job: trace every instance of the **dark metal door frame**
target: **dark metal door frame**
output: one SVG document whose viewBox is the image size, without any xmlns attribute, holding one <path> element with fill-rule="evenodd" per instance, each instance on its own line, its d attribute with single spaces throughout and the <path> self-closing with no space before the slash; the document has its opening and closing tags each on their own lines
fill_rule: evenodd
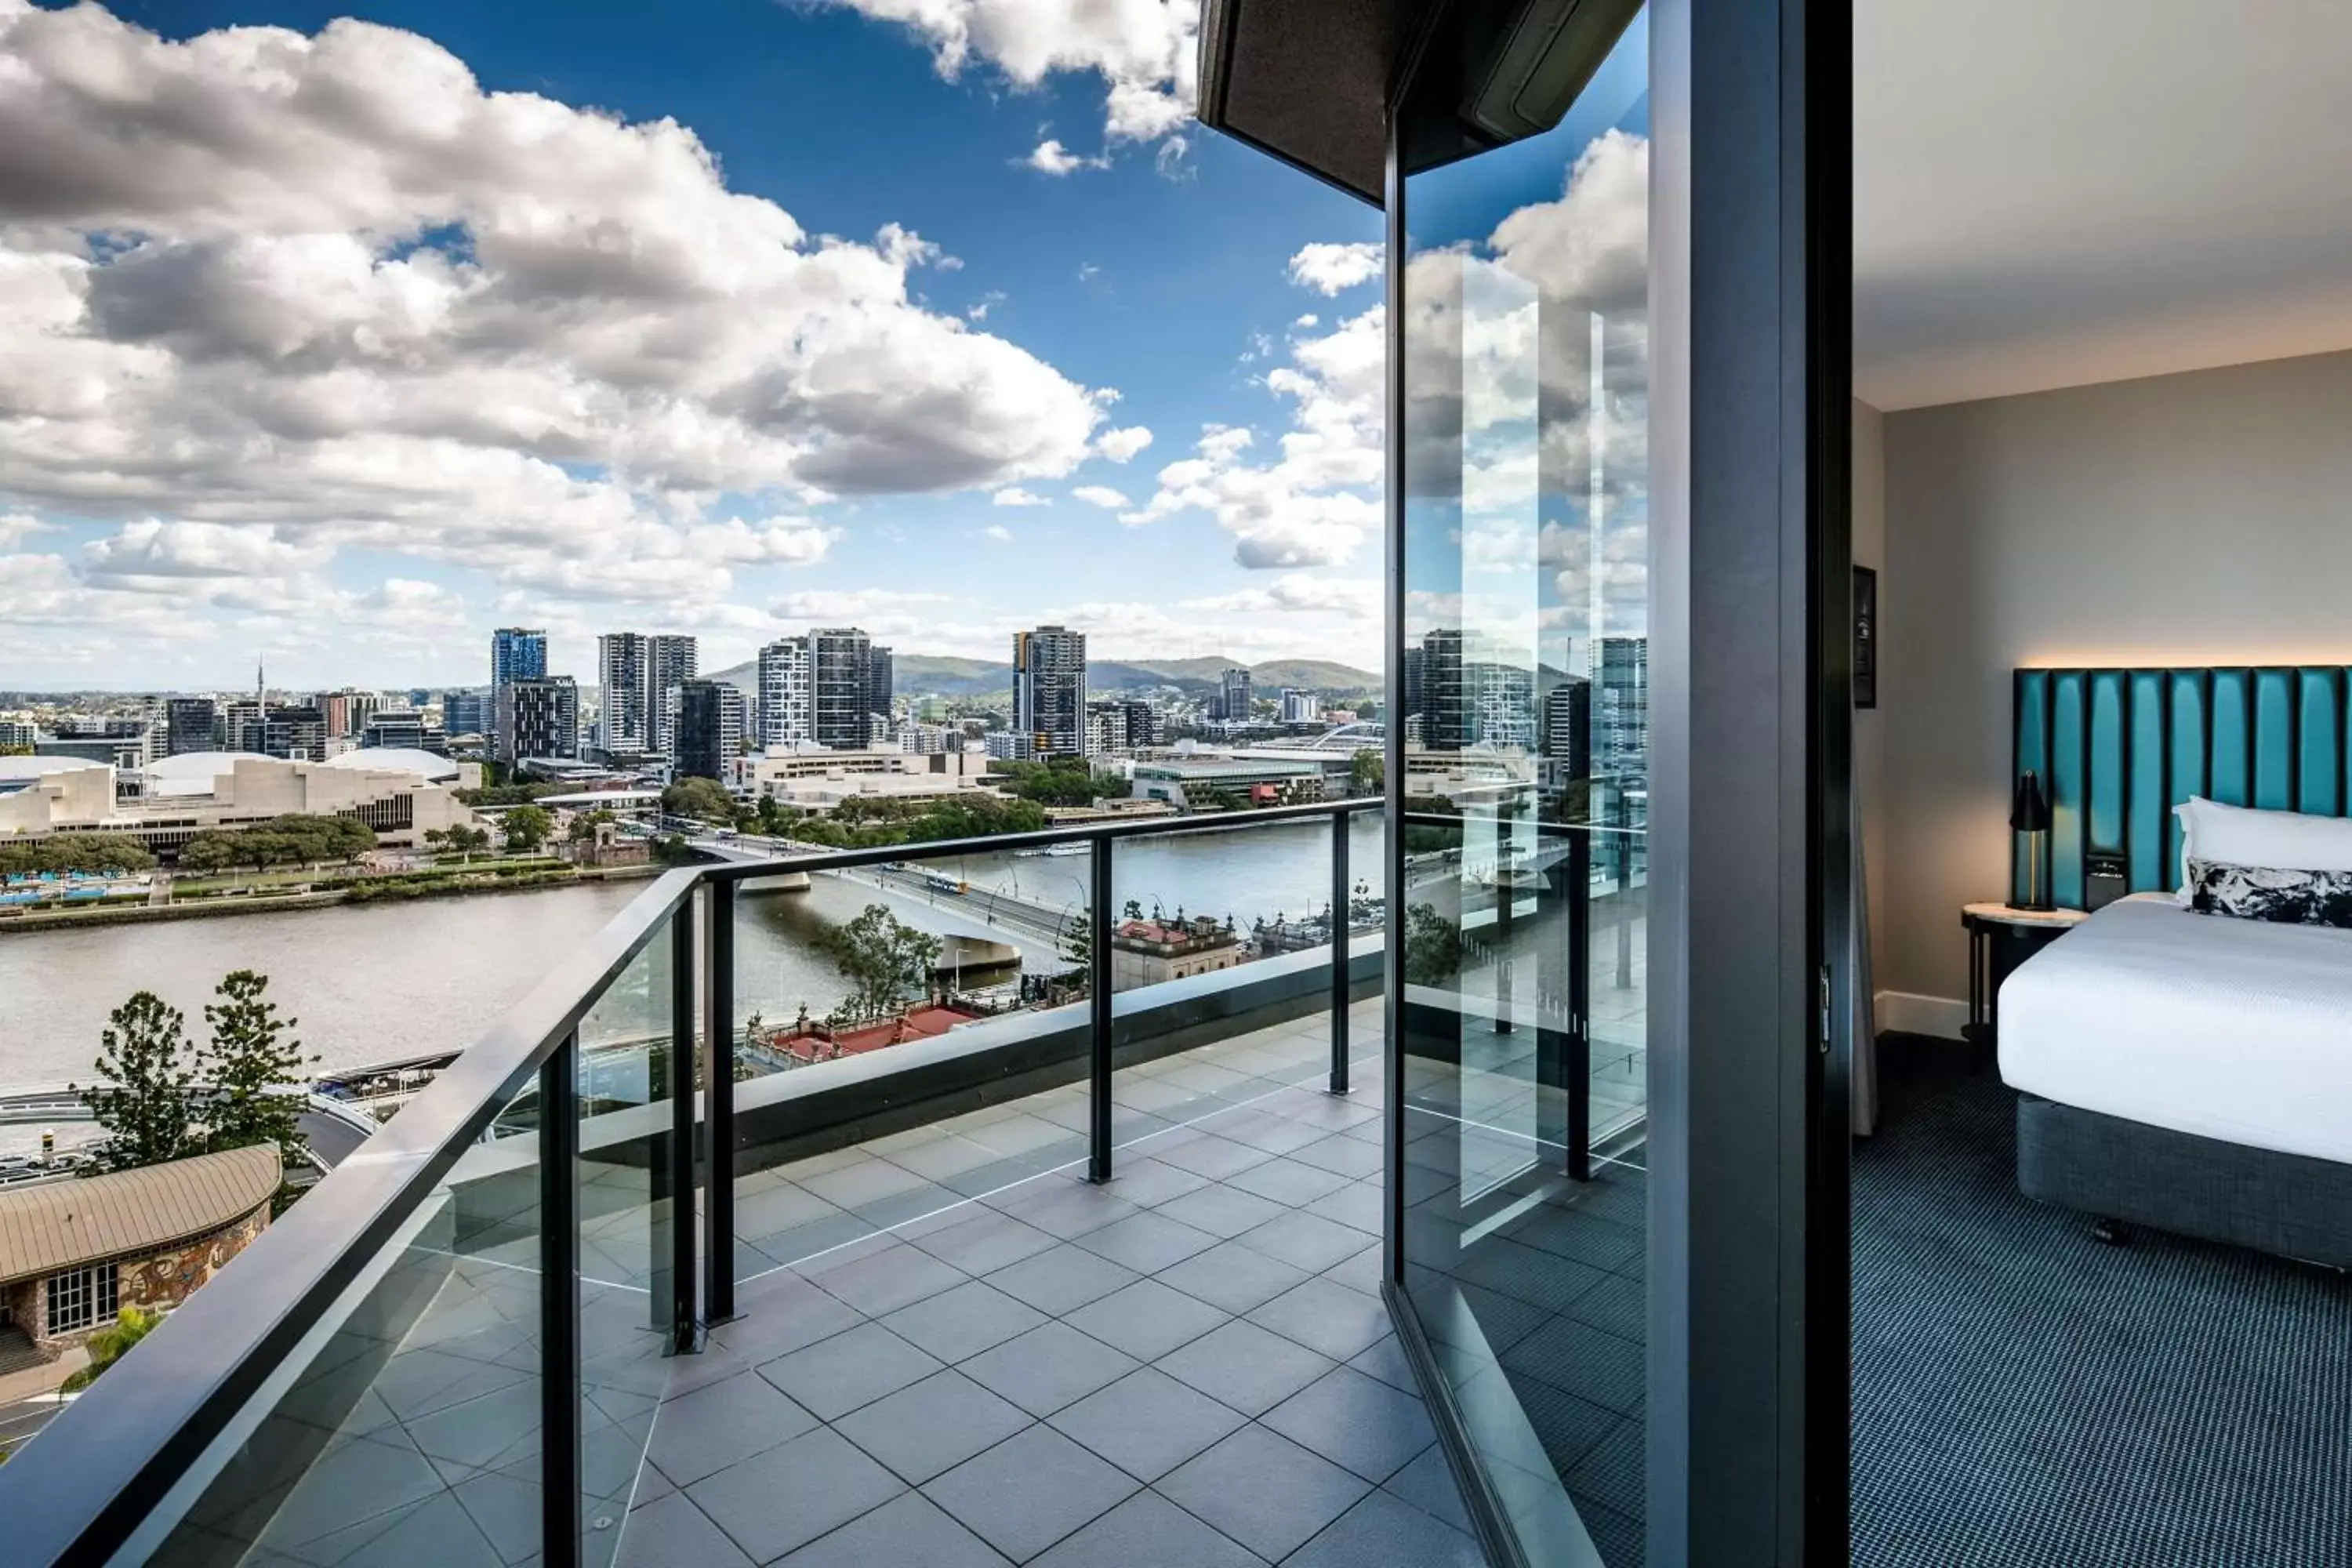
<svg viewBox="0 0 2352 1568">
<path fill-rule="evenodd" d="M 1850 605 L 1851 0 L 1651 0 L 1652 177 L 1650 1027 L 1649 1563 L 1717 1565 L 1842 1563 L 1846 1560 L 1850 1311 L 1848 1146 L 1851 692 Z M 1402 927 L 1404 382 L 1399 352 L 1406 212 L 1396 137 L 1419 119 L 1407 68 L 1391 109 L 1388 182 L 1387 738 L 1388 1295 L 1457 1468 L 1473 1464 L 1402 1289 Z M 1473 1514 L 1493 1506 L 1473 1474 Z"/>
</svg>

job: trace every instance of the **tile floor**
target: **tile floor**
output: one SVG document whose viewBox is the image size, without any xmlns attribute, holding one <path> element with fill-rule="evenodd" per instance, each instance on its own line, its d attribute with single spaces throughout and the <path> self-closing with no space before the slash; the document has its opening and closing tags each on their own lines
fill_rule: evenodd
<svg viewBox="0 0 2352 1568">
<path fill-rule="evenodd" d="M 1355 1092 L 1342 1099 L 1323 1092 L 1328 1032 L 1319 1017 L 1242 1037 L 1120 1075 L 1118 1174 L 1106 1188 L 1082 1181 L 1084 1089 L 1060 1091 L 765 1173 L 743 1188 L 739 1320 L 716 1329 L 704 1356 L 673 1363 L 617 1558 L 630 1568 L 933 1564 L 1147 1565 L 1465 1568 L 1484 1563 L 1377 1294 L 1381 1112 L 1377 1004 L 1354 1011 Z"/>
</svg>

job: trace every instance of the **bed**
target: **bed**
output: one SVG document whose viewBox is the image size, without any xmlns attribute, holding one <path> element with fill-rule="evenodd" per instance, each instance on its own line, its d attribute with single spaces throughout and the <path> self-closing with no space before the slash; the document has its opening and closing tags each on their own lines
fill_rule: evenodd
<svg viewBox="0 0 2352 1568">
<path fill-rule="evenodd" d="M 2174 899 L 2187 853 L 2172 806 L 2195 795 L 2342 826 L 2352 793 L 2352 670 L 2331 668 L 2018 672 L 2017 763 L 2049 779 L 2054 811 L 2053 883 L 2060 904 L 2093 910 L 2090 918 L 2020 965 L 2000 991 L 1998 1056 L 2001 1079 L 2018 1091 L 2018 1183 L 2024 1194 L 2099 1216 L 2352 1269 L 2352 931 L 2195 912 Z"/>
</svg>

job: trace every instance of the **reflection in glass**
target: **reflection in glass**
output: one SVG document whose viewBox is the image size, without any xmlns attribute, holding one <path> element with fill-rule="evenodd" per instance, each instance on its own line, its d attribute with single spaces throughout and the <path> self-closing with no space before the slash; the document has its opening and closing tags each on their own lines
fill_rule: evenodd
<svg viewBox="0 0 2352 1568">
<path fill-rule="evenodd" d="M 1531 1561 L 1629 1568 L 1643 1560 L 1644 980 L 1643 960 L 1646 776 L 1647 53 L 1645 19 L 1636 21 L 1556 131 L 1408 181 L 1402 346 L 1404 369 L 1404 864 L 1405 1282 L 1498 1501 Z"/>
</svg>

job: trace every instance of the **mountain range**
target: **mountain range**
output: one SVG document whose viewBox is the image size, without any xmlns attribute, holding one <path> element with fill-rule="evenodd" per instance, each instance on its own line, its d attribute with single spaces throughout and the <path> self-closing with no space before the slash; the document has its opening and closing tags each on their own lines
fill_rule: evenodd
<svg viewBox="0 0 2352 1568">
<path fill-rule="evenodd" d="M 1154 660 L 1089 660 L 1087 683 L 1091 692 L 1111 692 L 1171 685 L 1194 694 L 1216 690 L 1226 668 L 1249 668 L 1254 687 L 1265 693 L 1288 686 L 1331 694 L 1378 691 L 1381 677 L 1332 661 L 1310 659 L 1277 659 L 1249 666 L 1219 657 Z M 1010 663 L 953 657 L 899 654 L 894 658 L 894 686 L 899 695 L 967 698 L 1010 691 L 1013 680 Z M 757 662 L 748 661 L 712 675 L 755 694 L 757 686 Z"/>
</svg>

